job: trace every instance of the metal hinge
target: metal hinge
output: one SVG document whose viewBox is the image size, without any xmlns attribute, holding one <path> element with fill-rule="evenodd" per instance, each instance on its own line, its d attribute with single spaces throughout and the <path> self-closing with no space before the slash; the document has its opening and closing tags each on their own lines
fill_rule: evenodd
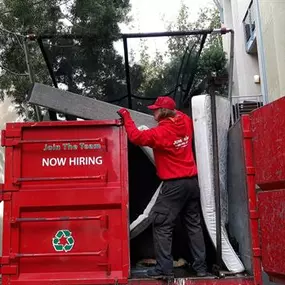
<svg viewBox="0 0 285 285">
<path fill-rule="evenodd" d="M 98 263 L 97 265 L 101 267 L 106 267 L 106 272 L 107 276 L 110 276 L 111 274 L 111 264 L 105 263 Z"/>
<path fill-rule="evenodd" d="M 11 139 L 5 139 L 5 143 L 2 145 L 5 147 L 10 147 L 19 145 L 20 138 L 15 138 Z"/>
<path fill-rule="evenodd" d="M 5 142 L 6 135 L 6 132 L 7 131 L 3 130 L 1 132 L 1 146 L 4 147 L 5 147 L 6 140 Z"/>
<path fill-rule="evenodd" d="M 251 210 L 250 213 L 250 219 L 257 220 L 259 219 L 259 214 L 258 210 Z"/>
<path fill-rule="evenodd" d="M 261 248 L 253 248 L 253 256 L 256 257 L 261 257 Z"/>
<path fill-rule="evenodd" d="M 248 166 L 250 167 L 246 167 L 246 174 L 249 175 L 255 175 L 255 169 L 256 168 L 252 167 Z"/>
<path fill-rule="evenodd" d="M 119 126 L 123 126 L 124 124 L 124 123 L 123 119 L 116 119 L 116 125 Z"/>
<path fill-rule="evenodd" d="M 244 138 L 247 139 L 252 139 L 253 135 L 252 137 L 252 131 L 250 130 L 244 130 L 243 133 Z"/>
<path fill-rule="evenodd" d="M 1 270 L 1 274 L 4 275 L 17 275 L 18 273 L 18 267 L 15 265 L 2 265 Z"/>
<path fill-rule="evenodd" d="M 10 260 L 10 258 L 6 256 L 4 256 L 0 258 L 1 267 L 0 272 L 3 275 L 17 275 L 18 273 L 18 266 L 16 265 L 11 265 L 9 264 Z"/>
<path fill-rule="evenodd" d="M 1 139 L 1 145 L 4 147 L 6 147 L 18 145 L 21 138 L 21 130 L 19 129 L 14 129 L 16 130 L 12 130 L 6 131 L 7 130 L 2 130 Z"/>
<path fill-rule="evenodd" d="M 6 183 L 1 185 L 0 183 L 0 191 L 1 199 L 3 200 L 2 198 L 5 193 L 4 201 L 5 200 L 10 200 L 11 198 L 11 196 L 7 196 L 6 194 L 8 194 L 10 192 L 18 191 L 20 186 L 16 183 L 12 182 L 13 183 L 8 183 L 8 182 Z"/>
<path fill-rule="evenodd" d="M 11 201 L 12 197 L 12 194 L 10 193 L 4 193 L 1 189 L 0 198 L 0 202 L 3 201 Z"/>
</svg>

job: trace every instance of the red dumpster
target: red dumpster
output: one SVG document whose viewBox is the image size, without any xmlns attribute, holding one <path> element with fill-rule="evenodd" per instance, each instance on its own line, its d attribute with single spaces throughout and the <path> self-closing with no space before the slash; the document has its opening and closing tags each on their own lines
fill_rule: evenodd
<svg viewBox="0 0 285 285">
<path fill-rule="evenodd" d="M 1 198 L 4 202 L 3 241 L 3 255 L 1 261 L 2 285 L 23 285 L 127 284 L 140 285 L 161 285 L 165 282 L 132 277 L 131 262 L 133 266 L 148 254 L 147 250 L 152 247 L 151 241 L 143 237 L 129 243 L 129 217 L 128 202 L 129 196 L 132 204 L 135 195 L 129 195 L 128 187 L 135 184 L 134 191 L 141 194 L 140 199 L 136 199 L 136 205 L 142 204 L 147 191 L 146 184 L 153 180 L 144 178 L 148 171 L 147 164 L 138 163 L 133 160 L 128 161 L 127 139 L 119 120 L 107 121 L 59 122 L 23 123 L 7 124 L 6 130 L 2 132 L 2 144 L 5 148 L 5 183 L 1 188 Z M 235 239 L 238 246 L 236 250 L 245 266 L 246 271 L 238 274 L 226 272 L 205 278 L 196 278 L 192 276 L 179 274 L 171 284 L 200 285 L 262 285 L 262 267 L 272 280 L 285 284 L 284 242 L 285 228 L 284 219 L 285 183 L 284 160 L 285 136 L 283 131 L 285 119 L 285 97 L 241 118 L 229 131 L 229 167 L 228 180 L 229 208 L 229 232 Z M 137 185 L 136 179 L 128 179 L 128 174 L 137 169 L 142 175 L 141 185 Z M 178 243 L 183 244 L 183 240 L 179 238 Z"/>
<path fill-rule="evenodd" d="M 128 232 L 128 216 L 127 151 L 125 134 L 119 120 L 96 122 L 56 122 L 8 124 L 6 129 L 2 134 L 2 145 L 6 145 L 5 181 L 3 199 L 5 203 L 4 214 L 2 273 L 2 284 L 21 284 L 25 285 L 40 284 L 102 284 L 127 283 L 129 271 Z"/>
</svg>

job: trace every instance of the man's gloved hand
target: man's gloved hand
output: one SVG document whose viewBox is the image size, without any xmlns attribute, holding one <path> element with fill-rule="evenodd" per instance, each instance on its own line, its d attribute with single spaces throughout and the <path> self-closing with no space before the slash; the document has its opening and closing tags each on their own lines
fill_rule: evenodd
<svg viewBox="0 0 285 285">
<path fill-rule="evenodd" d="M 129 111 L 125 108 L 121 108 L 121 109 L 117 111 L 118 115 L 123 119 L 127 116 L 129 115 Z"/>
</svg>

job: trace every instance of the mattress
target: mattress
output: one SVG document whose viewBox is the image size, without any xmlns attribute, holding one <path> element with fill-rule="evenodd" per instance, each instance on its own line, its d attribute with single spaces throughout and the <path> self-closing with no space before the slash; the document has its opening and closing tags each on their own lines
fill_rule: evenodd
<svg viewBox="0 0 285 285">
<path fill-rule="evenodd" d="M 211 239 L 216 248 L 216 223 L 215 196 L 213 166 L 213 157 L 211 115 L 211 100 L 209 95 L 201 95 L 193 97 L 192 102 L 192 113 L 194 124 L 194 126 L 196 157 L 201 195 L 201 205 L 205 223 Z M 244 271 L 245 269 L 241 261 L 237 255 L 229 241 L 225 226 L 228 214 L 227 208 L 228 204 L 227 197 L 227 160 L 228 132 L 230 120 L 230 105 L 229 100 L 223 97 L 216 96 L 217 112 L 218 135 L 219 153 L 219 161 L 221 196 L 221 220 L 222 258 L 224 263 L 228 270 L 234 273 L 239 273 Z"/>
</svg>

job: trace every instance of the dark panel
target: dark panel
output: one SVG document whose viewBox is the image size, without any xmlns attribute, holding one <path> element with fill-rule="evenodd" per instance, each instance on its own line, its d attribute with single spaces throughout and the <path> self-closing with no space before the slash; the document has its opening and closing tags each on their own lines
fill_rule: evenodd
<svg viewBox="0 0 285 285">
<path fill-rule="evenodd" d="M 252 274 L 252 261 L 251 238 L 249 227 L 249 221 L 248 200 L 246 180 L 245 163 L 243 150 L 242 137 L 241 122 L 239 121 L 229 130 L 228 159 L 228 180 L 229 224 L 229 235 L 232 244 L 239 255 L 247 271 Z"/>
</svg>

